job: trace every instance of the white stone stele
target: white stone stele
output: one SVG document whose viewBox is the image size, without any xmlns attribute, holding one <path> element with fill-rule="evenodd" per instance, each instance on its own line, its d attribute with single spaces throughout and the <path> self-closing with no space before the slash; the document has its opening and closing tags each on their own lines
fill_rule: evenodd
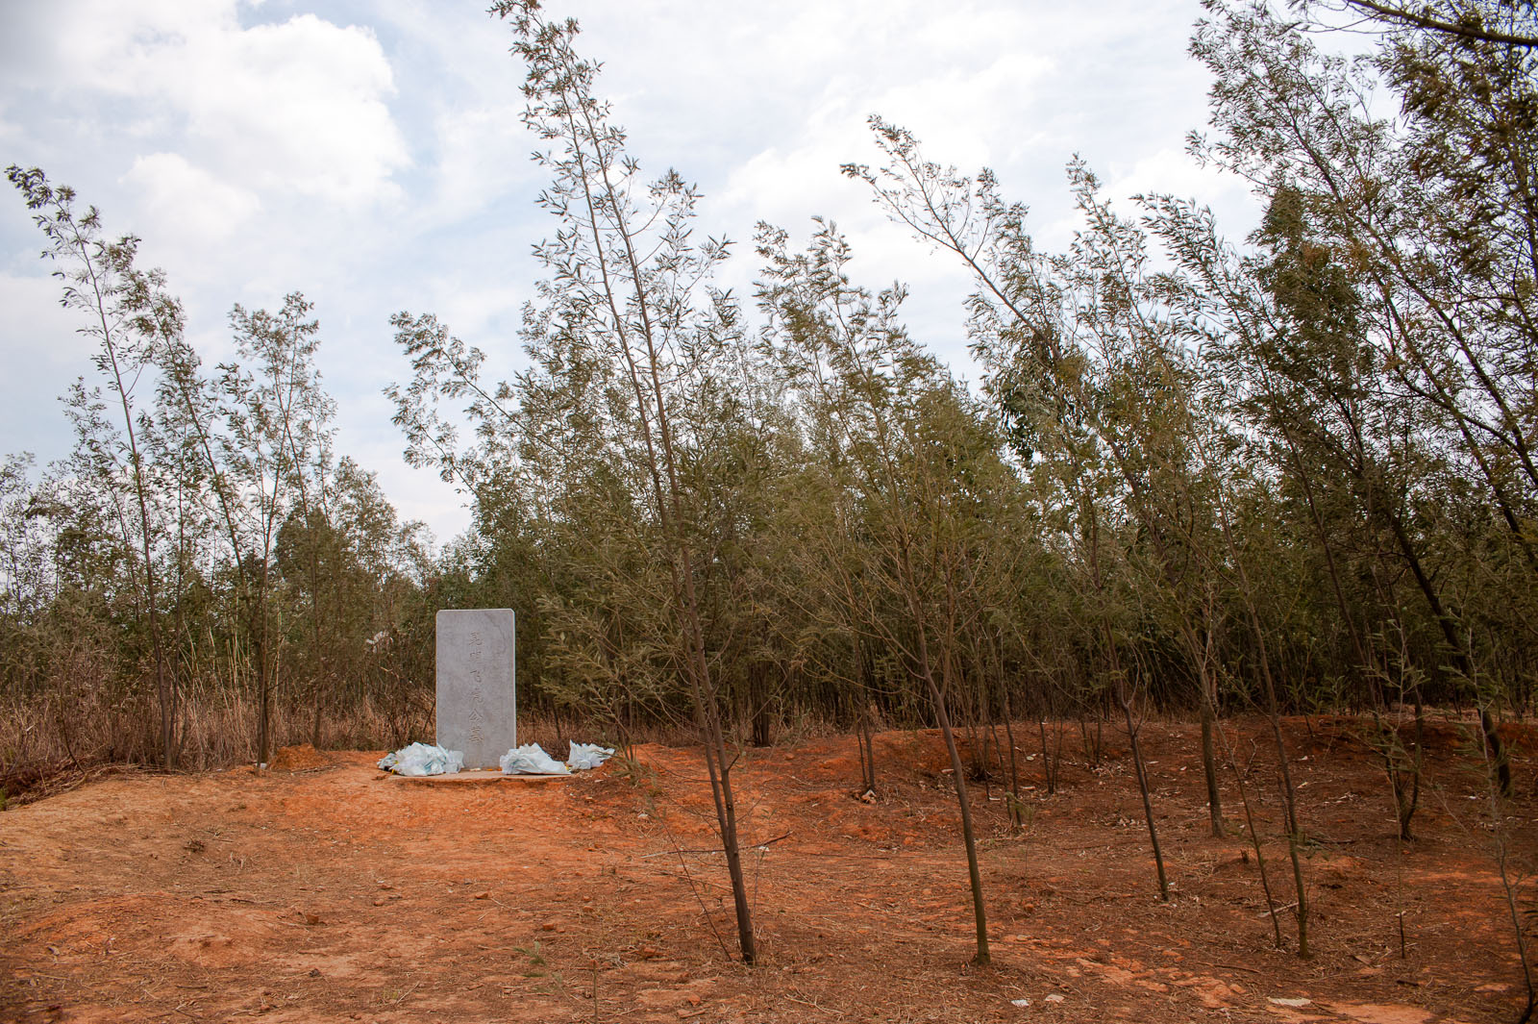
<svg viewBox="0 0 1538 1024">
<path fill-rule="evenodd" d="M 512 609 L 439 610 L 436 617 L 436 742 L 447 749 L 463 751 L 465 769 L 499 768 L 499 758 L 517 744 L 516 734 L 515 653 L 515 616 Z"/>
</svg>

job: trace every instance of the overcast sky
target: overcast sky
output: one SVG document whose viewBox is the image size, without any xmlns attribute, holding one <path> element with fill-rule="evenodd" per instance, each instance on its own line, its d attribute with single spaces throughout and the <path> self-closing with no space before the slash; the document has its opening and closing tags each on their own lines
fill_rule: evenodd
<svg viewBox="0 0 1538 1024">
<path fill-rule="evenodd" d="M 518 119 L 522 68 L 507 52 L 511 34 L 477 4 L 430 0 L 0 0 L 0 163 L 39 167 L 101 209 L 108 233 L 140 235 L 144 265 L 163 267 L 188 312 L 190 335 L 208 363 L 230 356 L 227 319 L 232 304 L 276 310 L 287 291 L 305 292 L 322 326 L 321 374 L 338 405 L 338 449 L 376 472 L 402 517 L 424 519 L 443 543 L 469 522 L 460 498 L 431 472 L 407 468 L 381 387 L 408 374 L 386 320 L 395 311 L 436 312 L 458 336 L 487 350 L 497 377 L 518 368 L 517 315 L 537 275 L 528 251 L 552 226 L 531 202 L 542 184 Z M 728 283 L 751 287 L 753 223 L 768 219 L 804 240 L 812 215 L 834 218 L 855 244 L 855 277 L 872 286 L 908 281 L 912 333 L 969 379 L 961 310 L 968 283 L 956 268 L 884 222 L 864 188 L 839 176 L 840 162 L 877 159 L 864 119 L 875 112 L 916 132 L 933 160 L 996 170 L 1008 196 L 1029 202 L 1038 243 L 1059 248 L 1074 227 L 1062 168 L 1076 151 L 1090 161 L 1114 198 L 1152 190 L 1201 197 L 1237 239 L 1255 223 L 1254 206 L 1242 184 L 1197 169 L 1184 153 L 1185 134 L 1206 122 L 1206 73 L 1184 54 L 1197 0 L 960 0 L 782 0 L 774 4 L 669 0 L 548 0 L 546 11 L 580 20 L 582 51 L 606 64 L 600 83 L 645 170 L 676 168 L 705 191 L 700 229 L 741 243 Z M 72 441 L 57 398 L 77 375 L 91 375 L 89 342 L 76 336 L 19 193 L 0 198 L 0 453 L 32 450 L 42 462 L 64 455 Z"/>
</svg>

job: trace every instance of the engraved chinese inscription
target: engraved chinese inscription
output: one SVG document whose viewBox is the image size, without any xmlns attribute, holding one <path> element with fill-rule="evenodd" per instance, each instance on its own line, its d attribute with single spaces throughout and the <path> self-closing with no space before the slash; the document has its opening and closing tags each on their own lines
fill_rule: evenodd
<svg viewBox="0 0 1538 1024">
<path fill-rule="evenodd" d="M 511 609 L 463 609 L 440 611 L 437 616 L 437 743 L 450 749 L 464 751 L 466 768 L 495 768 L 499 757 L 516 744 L 515 648 L 515 616 Z"/>
</svg>

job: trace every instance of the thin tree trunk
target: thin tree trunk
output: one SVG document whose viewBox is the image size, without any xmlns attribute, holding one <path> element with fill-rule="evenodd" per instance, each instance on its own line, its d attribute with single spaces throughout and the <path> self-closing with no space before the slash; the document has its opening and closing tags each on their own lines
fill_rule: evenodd
<svg viewBox="0 0 1538 1024">
<path fill-rule="evenodd" d="M 1214 838 L 1221 838 L 1225 834 L 1218 787 L 1213 736 L 1216 719 L 1212 698 L 1204 683 L 1200 705 L 1202 758 L 1208 799 L 1210 832 Z"/>
<path fill-rule="evenodd" d="M 964 768 L 946 707 L 945 698 L 931 671 L 927 641 L 922 624 L 919 629 L 917 642 L 921 674 L 936 710 L 937 717 L 950 760 L 960 814 L 972 894 L 977 948 L 973 961 L 979 965 L 987 965 L 991 959 L 981 878 Z"/>
<path fill-rule="evenodd" d="M 1222 739 L 1228 762 L 1237 782 L 1248 829 L 1257 860 L 1258 871 L 1267 904 L 1268 914 L 1272 924 L 1276 946 L 1279 950 L 1284 945 L 1275 900 L 1269 882 L 1269 877 L 1260 840 L 1244 780 L 1244 774 L 1239 767 L 1226 734 L 1219 728 L 1218 733 Z"/>
<path fill-rule="evenodd" d="M 1119 661 L 1113 654 L 1113 671 L 1118 702 L 1122 707 L 1129 736 L 1130 753 L 1133 759 L 1153 855 L 1155 861 L 1160 900 L 1164 902 L 1169 902 L 1169 887 L 1152 807 L 1147 775 L 1138 737 L 1139 727 L 1134 719 L 1132 702 Z M 1108 643 L 1112 642 L 1108 636 Z"/>
<path fill-rule="evenodd" d="M 1016 743 L 1012 728 L 1013 717 L 1010 697 L 1007 687 L 1002 687 L 1002 697 L 1004 704 L 1004 721 L 1006 741 L 1008 745 L 1008 758 L 1010 778 L 1010 812 L 1012 824 L 1017 828 L 1023 825 L 1021 792 Z"/>
<path fill-rule="evenodd" d="M 115 335 L 108 319 L 102 282 L 84 240 L 77 235 L 77 245 L 94 292 L 94 306 L 99 320 L 102 340 L 114 388 L 119 396 L 129 448 L 129 455 L 140 522 L 140 549 L 144 562 L 146 607 L 155 671 L 155 683 L 160 712 L 160 737 L 162 762 L 167 768 L 174 767 L 174 679 L 168 679 L 158 611 L 156 574 L 153 559 L 151 519 L 148 508 L 148 485 L 144 477 L 143 461 L 134 425 L 128 385 L 121 367 Z"/>
<path fill-rule="evenodd" d="M 592 237 L 601 289 L 633 387 L 659 521 L 672 555 L 670 565 L 674 600 L 683 621 L 687 650 L 685 671 L 703 738 L 717 822 L 733 893 L 741 956 L 748 965 L 757 960 L 756 941 L 741 863 L 735 804 L 723 728 L 710 672 L 690 550 L 680 522 L 682 497 L 662 377 L 661 356 L 653 325 L 651 305 L 630 225 L 626 221 L 620 195 L 601 152 L 580 155 L 576 174 L 586 205 L 585 220 L 579 222 Z M 585 96 L 565 95 L 567 136 L 577 148 L 607 137 L 607 130 L 593 123 L 595 109 Z M 628 270 L 628 286 L 612 278 L 609 261 L 616 256 Z M 613 244 L 604 237 L 601 222 L 614 232 Z M 628 287 L 631 293 L 621 300 L 615 287 Z M 644 347 L 643 363 L 633 346 L 638 342 Z M 634 300 L 634 314 L 626 305 Z"/>
</svg>

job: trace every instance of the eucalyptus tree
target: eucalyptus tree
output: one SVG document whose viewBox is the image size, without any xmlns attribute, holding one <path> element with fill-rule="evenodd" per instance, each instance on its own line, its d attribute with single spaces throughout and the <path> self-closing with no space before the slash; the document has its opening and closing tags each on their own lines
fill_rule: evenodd
<svg viewBox="0 0 1538 1024">
<path fill-rule="evenodd" d="M 712 645 L 702 587 L 712 568 L 711 513 L 700 470 L 713 442 L 711 412 L 701 404 L 740 345 L 739 311 L 732 296 L 708 283 L 729 246 L 693 235 L 698 192 L 673 170 L 648 183 L 626 148 L 626 135 L 594 92 L 599 67 L 576 52 L 577 23 L 548 21 L 537 2 L 504 0 L 490 8 L 514 29 L 513 51 L 526 65 L 524 122 L 541 142 L 535 159 L 551 176 L 538 204 L 558 220 L 558 228 L 534 252 L 551 275 L 528 310 L 523 334 L 534 368 L 515 384 L 482 385 L 479 353 L 454 340 L 434 319 L 402 313 L 392 321 L 413 364 L 413 382 L 391 391 L 414 456 L 477 488 L 511 477 L 511 496 L 552 524 L 580 522 L 585 494 L 602 496 L 618 548 L 588 547 L 589 563 L 607 584 L 630 578 L 626 558 L 651 560 L 641 578 L 662 583 L 662 593 L 634 606 L 665 609 L 666 616 L 636 637 L 680 679 L 703 743 L 718 830 L 731 883 L 741 956 L 749 964 L 758 956 L 741 856 L 725 693 Z M 588 637 L 587 666 L 605 664 L 602 636 L 613 636 L 613 617 L 587 615 L 568 620 Z M 437 411 L 441 400 L 465 401 L 478 433 L 476 442 L 461 451 L 452 423 Z M 563 471 L 551 475 L 526 471 L 534 459 Z M 492 473 L 495 451 L 510 454 L 504 468 Z"/>
<path fill-rule="evenodd" d="M 1004 202 L 990 172 L 971 178 L 924 160 L 911 133 L 873 118 L 877 139 L 889 159 L 881 170 L 848 164 L 846 174 L 866 181 L 889 213 L 921 237 L 963 259 L 980 286 L 972 301 L 971 331 L 990 372 L 990 385 L 1020 439 L 1064 452 L 1074 485 L 1082 492 L 1087 470 L 1109 474 L 1114 484 L 1112 503 L 1137 530 L 1110 550 L 1151 589 L 1156 603 L 1169 609 L 1205 706 L 1215 703 L 1218 585 L 1232 587 L 1241 599 L 1276 744 L 1295 884 L 1300 956 L 1308 956 L 1308 916 L 1300 853 L 1303 841 L 1279 718 L 1280 708 L 1266 624 L 1258 613 L 1263 594 L 1249 573 L 1247 547 L 1234 533 L 1229 455 L 1238 446 L 1220 403 L 1205 398 L 1193 356 L 1204 331 L 1187 313 L 1190 284 L 1182 274 L 1151 270 L 1147 227 L 1113 215 L 1090 172 L 1075 162 L 1069 169 L 1085 225 L 1063 255 L 1038 254 L 1025 227 L 1025 207 Z M 1083 556 L 1103 609 L 1104 644 L 1127 723 L 1162 894 L 1168 893 L 1126 679 L 1102 564 L 1101 501 L 1079 501 L 1085 512 Z M 1214 832 L 1220 832 L 1212 722 L 1204 713 L 1204 756 Z M 1137 665 L 1148 652 L 1128 647 Z"/>
<path fill-rule="evenodd" d="M 201 356 L 181 332 L 163 334 L 156 347 L 157 395 L 157 418 L 162 436 L 176 439 L 177 493 L 190 492 L 200 511 L 177 522 L 197 521 L 209 546 L 205 571 L 209 584 L 228 570 L 236 581 L 230 598 L 229 647 L 233 653 L 242 650 L 243 607 L 249 598 L 246 537 L 240 526 L 246 496 L 224 462 L 230 447 L 221 434 L 228 411 L 218 378 L 204 373 Z M 239 654 L 229 659 L 227 677 L 214 676 L 216 687 L 227 681 L 231 689 L 239 688 Z"/>
<path fill-rule="evenodd" d="M 1420 3 L 1413 6 L 1402 3 L 1383 3 L 1376 0 L 1309 0 L 1296 6 L 1355 15 L 1360 19 L 1357 26 L 1376 23 L 1378 27 L 1412 30 L 1430 35 L 1443 35 L 1465 40 L 1532 48 L 1538 47 L 1538 27 L 1523 18 L 1531 13 L 1527 5 L 1456 2 Z"/>
<path fill-rule="evenodd" d="M 1359 680 L 1352 692 L 1378 712 L 1390 699 L 1386 688 L 1398 681 L 1401 699 L 1421 705 L 1417 672 L 1389 640 L 1390 622 L 1404 635 L 1405 609 L 1396 580 L 1405 565 L 1424 593 L 1443 572 L 1434 567 L 1420 520 L 1436 463 L 1428 456 L 1414 406 L 1395 390 L 1364 336 L 1361 291 L 1342 262 L 1313 236 L 1297 193 L 1283 187 L 1273 197 L 1252 252 L 1243 255 L 1220 241 L 1210 213 L 1166 196 L 1153 201 L 1153 224 L 1192 283 L 1184 298 L 1194 323 L 1199 321 L 1208 382 L 1240 422 L 1248 464 L 1236 475 L 1256 478 L 1247 494 L 1272 508 L 1273 536 L 1312 556 L 1314 567 L 1300 570 L 1317 581 L 1316 588 L 1285 581 L 1276 562 L 1269 589 L 1332 595 L 1335 613 L 1313 601 L 1309 633 L 1336 641 L 1320 670 Z M 1404 797 L 1395 732 L 1379 729 L 1396 793 Z M 1397 801 L 1402 834 L 1408 835 L 1414 799 Z M 1252 532 L 1247 546 L 1261 539 Z"/>
<path fill-rule="evenodd" d="M 279 637 L 273 621 L 274 557 L 281 527 L 295 508 L 302 508 L 312 464 L 327 443 L 332 406 L 322 390 L 315 359 L 319 344 L 319 324 L 309 316 L 313 306 L 302 294 L 291 293 L 277 313 L 234 306 L 229 319 L 239 360 L 219 365 L 220 410 L 225 424 L 216 439 L 218 464 L 238 500 L 230 512 L 246 556 L 242 563 L 242 575 L 256 590 L 248 605 L 247 635 L 252 647 L 257 706 L 257 763 L 266 764 L 272 744 L 273 696 L 281 681 L 277 676 Z"/>
<path fill-rule="evenodd" d="M 514 51 L 527 63 L 524 121 L 549 148 L 536 156 L 552 177 L 539 201 L 562 225 L 535 253 L 556 278 L 546 295 L 555 334 L 580 333 L 612 368 L 621 392 L 634 402 L 623 410 L 629 459 L 643 481 L 636 493 L 658 533 L 673 608 L 683 640 L 677 659 L 702 736 L 719 833 L 730 879 L 742 959 L 751 965 L 758 956 L 742 865 L 735 799 L 720 690 L 708 644 L 697 575 L 703 569 L 696 496 L 688 491 L 687 462 L 703 440 L 684 414 L 689 394 L 708 388 L 712 370 L 739 317 L 731 296 L 708 285 L 708 278 L 728 253 L 726 243 L 708 238 L 697 244 L 691 230 L 699 194 L 673 170 L 646 184 L 637 162 L 625 152 L 625 132 L 610 120 L 610 108 L 592 94 L 598 68 L 575 52 L 576 22 L 546 22 L 536 2 L 494 3 L 492 11 L 510 21 L 515 33 Z"/>
<path fill-rule="evenodd" d="M 873 294 L 849 281 L 850 248 L 832 225 L 820 221 L 806 252 L 792 253 L 785 231 L 761 225 L 757 247 L 765 264 L 757 296 L 767 318 L 764 333 L 788 385 L 811 415 L 842 531 L 811 542 L 824 564 L 825 588 L 843 628 L 863 632 L 900 655 L 929 698 L 950 757 L 972 892 L 978 963 L 989 962 L 986 910 L 969 795 L 949 708 L 961 684 L 967 636 L 985 610 L 979 581 L 1002 568 L 985 562 L 1002 549 L 988 542 L 995 519 L 1010 517 L 1010 475 L 999 456 L 999 442 L 956 382 L 913 342 L 900 321 L 901 287 Z M 862 615 L 884 593 L 894 599 L 902 616 Z"/>
<path fill-rule="evenodd" d="M 348 710 L 390 697 L 369 686 L 368 672 L 387 652 L 398 657 L 401 631 L 420 615 L 417 592 L 431 573 L 432 556 L 426 549 L 422 523 L 402 522 L 382 491 L 375 475 L 345 456 L 310 486 L 324 495 L 307 509 L 296 503 L 279 528 L 273 551 L 274 593 L 287 610 L 286 635 L 294 653 L 285 659 L 289 674 L 309 678 L 310 742 L 320 744 L 326 724 L 345 725 Z M 388 640 L 386 650 L 375 649 Z"/>
<path fill-rule="evenodd" d="M 764 565 L 755 602 L 772 611 L 766 618 L 766 626 L 777 635 L 775 645 L 792 667 L 792 676 L 809 689 L 786 695 L 856 733 L 861 772 L 859 793 L 874 796 L 879 790 L 873 737 L 885 715 L 903 700 L 903 688 L 890 681 L 900 675 L 879 634 L 879 625 L 887 615 L 900 614 L 855 582 L 863 578 L 870 554 L 853 499 L 854 488 L 841 438 L 830 422 L 828 403 L 800 401 L 792 387 L 784 392 L 795 418 L 794 451 L 785 459 L 786 470 L 768 482 L 767 497 L 775 512 L 758 542 Z"/>
<path fill-rule="evenodd" d="M 1112 214 L 1089 170 L 1076 161 L 1069 172 L 1085 223 L 1066 254 L 1038 253 L 1025 226 L 1026 208 L 1004 200 L 990 171 L 971 178 L 925 159 L 912 133 L 873 117 L 872 129 L 887 159 L 883 168 L 846 164 L 844 173 L 868 183 L 878 204 L 921 238 L 959 257 L 976 276 L 969 329 L 989 374 L 989 386 L 1027 459 L 1053 465 L 1077 521 L 1072 532 L 1101 610 L 1103 645 L 1133 747 L 1162 897 L 1168 890 L 1138 745 L 1132 693 L 1115 622 L 1112 582 L 1102 572 L 1108 542 L 1121 544 L 1130 566 L 1145 565 L 1144 582 L 1168 595 L 1175 630 L 1194 676 L 1203 713 L 1203 754 L 1212 830 L 1221 833 L 1222 819 L 1212 732 L 1217 694 L 1211 638 L 1216 626 L 1204 560 L 1210 547 L 1210 514 L 1200 493 L 1207 484 L 1191 460 L 1189 438 L 1206 425 L 1190 406 L 1191 370 L 1178 347 L 1179 331 L 1161 311 L 1166 282 L 1150 268 L 1145 236 L 1136 226 Z M 1128 546 L 1115 519 L 1133 527 Z"/>
<path fill-rule="evenodd" d="M 1457 588 L 1472 597 L 1489 597 L 1491 582 L 1512 582 L 1501 600 L 1526 607 L 1532 588 L 1538 472 L 1531 445 L 1538 418 L 1534 385 L 1534 271 L 1538 267 L 1537 198 L 1533 183 L 1535 85 L 1533 49 L 1521 41 L 1535 26 L 1531 5 L 1500 3 L 1431 4 L 1417 10 L 1432 21 L 1464 26 L 1469 32 L 1447 32 L 1379 11 L 1386 20 L 1377 55 L 1353 61 L 1321 54 L 1297 21 L 1260 5 L 1232 6 L 1209 0 L 1210 17 L 1198 26 L 1191 51 L 1212 70 L 1213 140 L 1196 139 L 1198 151 L 1274 194 L 1291 193 L 1308 220 L 1307 244 L 1341 262 L 1360 296 L 1360 338 L 1393 397 L 1413 416 L 1416 448 L 1432 461 L 1431 487 L 1401 489 L 1411 514 L 1388 526 L 1443 647 L 1430 664 L 1450 663 L 1473 691 L 1504 789 L 1510 775 L 1490 715 L 1505 698 L 1488 654 L 1491 634 L 1475 628 L 1472 613 L 1448 600 L 1455 593 L 1425 561 L 1424 545 L 1469 536 L 1466 530 L 1426 529 L 1422 524 L 1459 516 L 1471 500 L 1488 507 L 1504 538 L 1480 529 L 1475 546 L 1448 560 L 1454 571 L 1495 569 L 1479 587 Z M 1397 121 L 1375 113 L 1385 90 L 1402 103 Z M 1318 6 L 1300 5 L 1306 20 Z M 1514 578 L 1511 561 L 1526 568 Z"/>
<path fill-rule="evenodd" d="M 161 758 L 167 766 L 175 762 L 176 698 L 175 677 L 168 669 L 161 619 L 161 583 L 156 550 L 165 533 L 155 510 L 160 468 L 152 463 L 147 435 L 155 426 L 138 387 L 154 362 L 156 340 L 181 333 L 181 306 L 165 292 L 162 272 L 141 270 L 136 266 L 139 238 L 129 235 L 113 240 L 104 235 L 99 212 L 92 206 L 82 216 L 75 213 L 73 189 L 50 186 L 42 170 L 10 166 L 6 176 L 22 194 L 47 242 L 43 255 L 61 267 L 54 273 L 65 283 L 61 303 L 82 317 L 80 332 L 98 345 L 91 359 L 105 387 L 80 385 L 71 390 L 68 403 L 77 431 L 77 454 L 97 485 L 111 498 L 115 522 L 129 559 L 127 569 L 149 637 L 159 712 Z M 104 413 L 108 402 L 114 410 L 110 417 Z"/>
</svg>

